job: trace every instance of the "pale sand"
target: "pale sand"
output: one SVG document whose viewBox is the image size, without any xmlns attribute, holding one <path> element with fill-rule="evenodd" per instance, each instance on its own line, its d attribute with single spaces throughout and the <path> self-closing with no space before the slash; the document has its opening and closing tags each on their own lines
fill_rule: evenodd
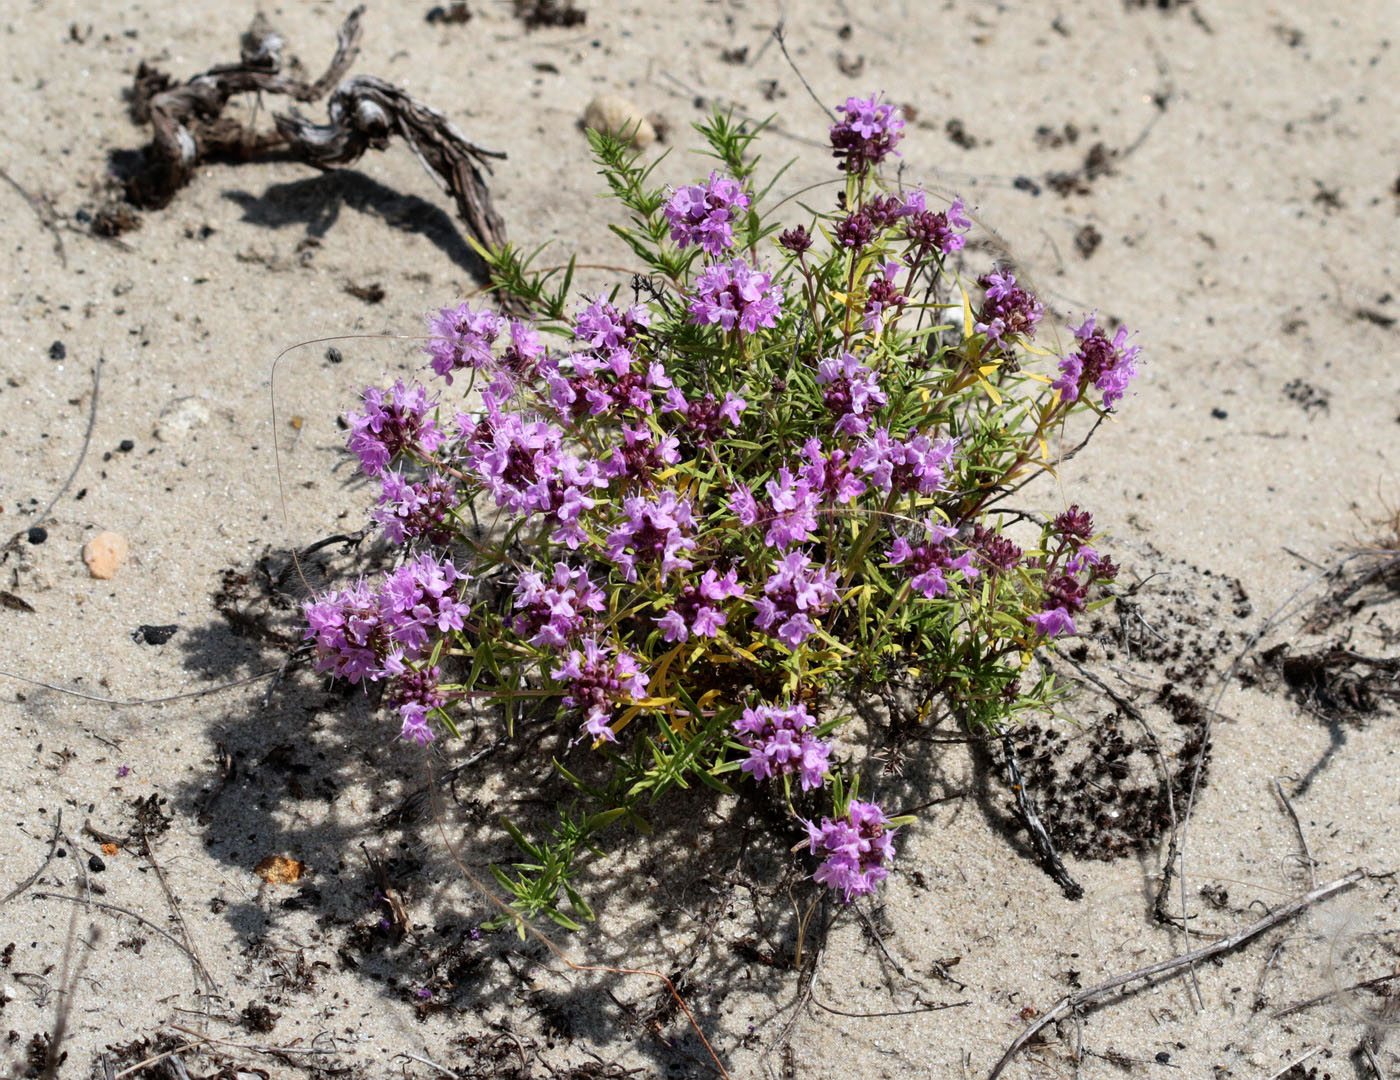
<svg viewBox="0 0 1400 1080">
<path fill-rule="evenodd" d="M 1395 318 L 1400 9 L 1388 2 L 1274 6 L 1204 1 L 1170 12 L 1094 3 L 1046 5 L 592 3 L 587 27 L 525 34 L 504 4 L 482 4 L 466 27 L 428 26 L 422 5 L 373 5 L 357 70 L 403 84 L 485 145 L 509 151 L 491 184 L 513 240 L 626 267 L 576 121 L 595 92 L 617 90 L 670 120 L 672 153 L 659 175 L 675 183 L 709 167 L 691 155 L 697 95 L 778 117 L 765 162 L 798 158 L 778 189 L 787 194 L 831 175 L 822 115 L 766 36 L 782 10 L 793 56 L 825 102 L 878 88 L 919 110 L 903 148 L 904 179 L 968 199 L 1064 319 L 1093 307 L 1140 330 L 1145 372 L 1114 425 L 1026 501 L 1046 510 L 1080 501 L 1117 535 L 1130 573 L 1196 580 L 1188 565 L 1241 579 L 1254 607 L 1249 620 L 1219 619 L 1244 637 L 1317 571 L 1291 552 L 1326 565 L 1400 494 L 1398 329 L 1357 317 L 1358 308 Z M 65 231 L 66 269 L 33 212 L 8 185 L 0 193 L 7 253 L 0 391 L 4 535 L 55 493 L 80 452 L 96 358 L 106 358 L 91 452 L 39 545 L 5 563 L 3 584 L 38 610 L 2 610 L 6 670 L 124 700 L 168 695 L 254 673 L 265 663 L 210 607 L 224 568 L 248 568 L 263 549 L 360 527 L 370 496 L 341 458 L 334 419 L 364 383 L 417 365 L 412 343 L 341 341 L 345 363 L 329 365 L 319 345 L 292 354 L 277 371 L 278 429 L 269 421 L 270 360 L 292 342 L 342 333 L 419 333 L 422 312 L 476 289 L 447 204 L 401 146 L 338 181 L 294 164 L 211 167 L 118 247 Z M 336 1049 L 324 1057 L 230 1052 L 277 1077 L 336 1064 L 356 1076 L 434 1076 L 412 1053 L 468 1074 L 496 1022 L 508 1021 L 527 1050 L 561 1070 L 599 1055 L 656 1076 L 705 1075 L 697 1044 L 673 1018 L 662 1021 L 673 1051 L 617 1003 L 657 1007 L 657 987 L 640 978 L 571 973 L 533 942 L 513 955 L 502 937 L 445 1010 L 417 1022 L 405 985 L 392 989 L 337 959 L 348 928 L 325 917 L 367 922 L 373 905 L 359 845 L 424 862 L 405 899 L 427 948 L 435 927 L 479 921 L 488 911 L 454 868 L 429 814 L 398 832 L 377 823 L 421 779 L 422 760 L 379 719 L 325 701 L 305 674 L 260 712 L 264 683 L 178 704 L 112 709 L 4 680 L 0 889 L 6 892 L 41 864 L 58 811 L 75 842 L 83 823 L 124 832 L 132 797 L 168 796 L 175 823 L 153 848 L 204 965 L 229 1002 L 210 1006 L 220 1016 L 273 995 L 276 1029 L 259 1035 L 199 1014 L 198 977 L 174 945 L 126 920 L 24 895 L 0 909 L 0 946 L 15 941 L 0 1027 L 19 1032 L 10 1060 L 67 1005 L 63 1076 L 86 1076 L 101 1049 L 180 1026 L 249 1045 Z M 1160 856 L 1070 865 L 1088 895 L 1074 904 L 968 800 L 943 804 L 901 837 L 901 868 L 883 895 L 882 936 L 902 978 L 849 915 L 830 935 L 809 1000 L 794 1013 L 800 977 L 733 948 L 791 954 L 794 921 L 789 900 L 678 869 L 674 842 L 733 847 L 709 803 L 702 831 L 679 799 L 658 814 L 658 835 L 589 865 L 600 922 L 580 935 L 552 934 L 580 962 L 690 969 L 688 999 L 734 1077 L 983 1077 L 1032 1010 L 1097 981 L 1191 947 L 1149 919 Z M 1008 1077 L 1173 1075 L 1152 1059 L 1165 1051 L 1181 1076 L 1268 1078 L 1317 1045 L 1318 1076 L 1367 1076 L 1348 1059 L 1366 1027 L 1336 1002 L 1271 1020 L 1272 1009 L 1330 989 L 1329 957 L 1370 932 L 1395 944 L 1396 896 L 1390 880 L 1368 882 L 1198 974 L 1202 1006 L 1180 979 L 1093 1012 L 1018 1059 Z M 233 57 L 252 8 L 208 3 L 152 6 L 47 1 L 7 14 L 0 51 L 8 86 L 3 167 L 72 222 L 111 150 L 141 146 L 120 97 L 141 57 L 182 78 Z M 1309 883 L 1272 778 L 1306 774 L 1329 745 L 1326 729 L 1279 693 L 1232 687 L 1222 700 L 1211 772 L 1192 821 L 1188 865 L 1199 930 L 1230 933 Z M 1347 736 L 1296 806 L 1322 879 L 1400 867 L 1392 712 Z M 156 874 L 128 852 L 106 858 L 103 897 L 180 936 Z M 490 826 L 498 787 L 476 792 L 466 771 L 448 817 L 476 872 L 509 853 Z M 321 70 L 346 7 L 319 2 L 268 13 L 313 74 Z M 1027 194 L 1011 182 L 1077 166 L 1093 142 L 1121 147 L 1143 141 L 1086 195 Z M 261 885 L 250 868 L 273 852 L 307 861 L 323 902 L 303 912 L 280 906 L 295 889 Z M 721 863 L 735 882 L 777 883 L 789 836 L 774 836 Z M 111 582 L 90 579 L 80 548 L 102 529 L 127 536 L 133 554 Z M 193 394 L 209 418 L 183 441 L 152 437 L 161 412 Z M 215 741 L 240 753 L 240 775 L 200 824 L 194 802 L 216 780 Z M 309 769 L 305 799 L 292 798 L 268 750 L 285 742 Z M 76 854 L 67 842 L 34 888 L 75 894 Z M 962 752 L 945 756 L 930 797 L 967 786 L 971 767 Z M 1329 407 L 1306 411 L 1284 392 L 1297 379 L 1329 393 Z M 133 644 L 137 624 L 180 624 L 167 646 Z M 388 297 L 373 308 L 341 291 L 345 281 L 383 283 Z M 1078 125 L 1077 145 L 1040 148 L 1035 129 Z M 1228 887 L 1229 909 L 1212 909 L 1193 894 L 1207 881 Z M 291 989 L 298 948 L 315 976 L 314 991 Z M 936 978 L 933 961 L 957 957 L 961 990 Z M 1087 223 L 1104 239 L 1087 260 L 1073 242 Z M 963 150 L 943 134 L 952 117 L 978 142 Z M 1394 1071 L 1400 1043 L 1382 1033 L 1379 1062 Z M 1355 979 L 1384 974 L 1394 957 L 1379 951 Z M 283 447 L 284 504 L 273 469 L 272 439 Z M 748 45 L 747 65 L 723 63 L 720 50 Z M 321 242 L 303 265 L 295 249 L 310 232 Z M 328 803 L 313 788 L 329 774 L 338 792 Z M 770 1052 L 791 1021 L 790 1055 Z M 423 968 L 384 966 L 408 981 Z"/>
</svg>

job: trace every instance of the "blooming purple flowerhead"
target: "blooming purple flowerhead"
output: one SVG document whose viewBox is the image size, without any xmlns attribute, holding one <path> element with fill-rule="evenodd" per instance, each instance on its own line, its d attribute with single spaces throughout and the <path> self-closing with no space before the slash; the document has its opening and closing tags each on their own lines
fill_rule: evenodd
<svg viewBox="0 0 1400 1080">
<path fill-rule="evenodd" d="M 648 325 L 650 317 L 646 308 L 635 304 L 622 312 L 600 295 L 578 317 L 575 324 L 575 338 L 584 342 L 601 358 L 601 362 L 611 364 L 619 374 L 630 366 L 634 353 L 634 343 Z"/>
<path fill-rule="evenodd" d="M 874 486 L 886 492 L 932 494 L 943 487 L 956 442 L 950 439 L 933 440 L 922 434 L 912 434 L 903 440 L 894 439 L 885 427 L 873 432 L 868 440 L 855 449 L 851 459 L 857 470 L 868 477 Z"/>
<path fill-rule="evenodd" d="M 450 562 L 427 554 L 407 563 L 383 579 L 377 589 L 362 580 L 342 590 L 314 597 L 303 607 L 308 626 L 304 636 L 315 643 L 317 669 L 353 683 L 403 675 L 409 663 L 425 654 L 434 636 L 462 629 L 469 605 L 457 599 L 454 584 L 466 576 Z"/>
<path fill-rule="evenodd" d="M 697 400 L 687 400 L 679 390 L 673 388 L 668 394 L 664 411 L 679 413 L 684 419 L 684 430 L 693 445 L 704 446 L 712 443 L 723 434 L 726 427 L 735 428 L 740 426 L 742 413 L 747 407 L 747 401 L 733 392 L 726 391 L 723 400 L 717 400 L 714 394 L 707 393 Z"/>
<path fill-rule="evenodd" d="M 670 237 L 682 248 L 698 244 L 708 255 L 717 256 L 734 244 L 733 223 L 751 202 L 738 180 L 713 171 L 705 184 L 691 185 L 674 190 L 662 210 L 671 226 Z"/>
<path fill-rule="evenodd" d="M 727 622 L 727 615 L 720 605 L 727 599 L 745 595 L 737 580 L 737 571 L 732 568 L 721 576 L 714 568 L 706 570 L 697 584 L 684 584 L 673 606 L 663 615 L 655 620 L 666 642 L 685 642 L 692 636 L 714 638 Z"/>
<path fill-rule="evenodd" d="M 421 670 L 407 669 L 394 678 L 386 692 L 386 702 L 398 711 L 402 724 L 400 737 L 423 746 L 434 739 L 435 735 L 428 723 L 428 716 L 433 710 L 441 708 L 446 704 L 446 697 L 440 689 L 441 671 L 436 665 Z"/>
<path fill-rule="evenodd" d="M 965 244 L 964 232 L 971 227 L 971 221 L 967 218 L 963 201 L 959 199 L 953 201 L 946 212 L 935 212 L 924 209 L 923 192 L 918 192 L 918 210 L 907 217 L 905 224 L 905 235 L 911 244 L 914 261 L 920 262 L 935 254 L 948 255 L 961 250 Z"/>
<path fill-rule="evenodd" d="M 367 387 L 363 394 L 364 411 L 346 415 L 348 427 L 347 447 L 360 458 L 362 470 L 368 475 L 377 476 L 401 453 L 432 454 L 446 438 L 430 414 L 436 403 L 430 400 L 425 389 L 420 385 L 407 386 L 400 380 L 387 392 L 377 387 Z"/>
<path fill-rule="evenodd" d="M 463 368 L 489 368 L 493 365 L 492 345 L 508 324 L 503 317 L 489 310 L 473 311 L 469 304 L 464 303 L 454 308 L 443 308 L 435 315 L 426 315 L 430 339 L 423 349 L 431 358 L 430 364 L 433 370 L 449 384 L 453 382 L 453 372 Z"/>
<path fill-rule="evenodd" d="M 839 433 L 862 436 L 868 427 L 870 414 L 889 401 L 879 385 L 879 376 L 874 370 L 861 364 L 855 356 L 844 351 L 840 356 L 824 359 L 819 363 L 816 380 L 823 388 L 823 403 L 837 419 L 835 430 Z"/>
<path fill-rule="evenodd" d="M 978 279 L 978 284 L 985 288 L 985 298 L 974 325 L 975 332 L 985 334 L 990 342 L 1005 346 L 1012 337 L 1030 337 L 1044 313 L 1043 305 L 1034 295 L 1017 284 L 1014 273 L 1007 271 L 993 272 Z"/>
<path fill-rule="evenodd" d="M 1120 326 L 1112 340 L 1095 324 L 1096 316 L 1091 314 L 1074 330 L 1079 347 L 1060 361 L 1061 376 L 1051 385 L 1060 392 L 1062 401 L 1073 402 L 1080 397 L 1085 387 L 1091 384 L 1103 394 L 1103 407 L 1110 410 L 1121 399 L 1127 387 L 1137 373 L 1136 358 L 1142 350 L 1139 346 L 1127 347 L 1128 330 Z"/>
<path fill-rule="evenodd" d="M 781 707 L 762 705 L 756 708 L 745 708 L 741 717 L 732 722 L 740 743 L 750 750 L 750 755 L 740 769 L 760 781 L 776 776 L 797 773 L 803 791 L 820 787 L 829 765 L 830 746 L 815 736 L 817 721 L 802 704 Z"/>
<path fill-rule="evenodd" d="M 839 158 L 841 170 L 857 175 L 864 174 L 891 154 L 902 137 L 904 122 L 895 106 L 880 102 L 878 94 L 869 99 L 850 97 L 844 104 L 837 106 L 837 111 L 844 114 L 844 118 L 830 128 L 830 138 L 834 157 Z"/>
<path fill-rule="evenodd" d="M 852 799 L 844 818 L 823 817 L 819 825 L 805 820 L 811 854 L 823 857 L 823 862 L 813 874 L 813 880 L 826 885 L 846 904 L 860 896 L 871 894 L 888 875 L 888 866 L 894 859 L 893 837 L 896 832 L 878 804 Z"/>
<path fill-rule="evenodd" d="M 971 580 L 980 573 L 971 564 L 972 555 L 969 551 L 955 557 L 949 543 L 956 535 L 957 530 L 930 519 L 924 525 L 924 537 L 911 540 L 901 536 L 896 537 L 887 556 L 892 565 L 903 565 L 910 574 L 910 587 L 928 600 L 945 595 L 948 589 L 947 572 L 961 572 L 965 580 Z"/>
<path fill-rule="evenodd" d="M 627 582 L 637 581 L 637 563 L 657 567 L 663 582 L 672 571 L 691 568 L 694 564 L 682 554 L 695 549 L 695 541 L 689 534 L 694 524 L 693 510 L 689 500 L 677 497 L 673 491 L 663 491 L 654 498 L 634 496 L 622 500 L 625 519 L 607 538 L 608 557 L 619 569 Z"/>
<path fill-rule="evenodd" d="M 563 704 L 584 714 L 583 731 L 595 739 L 616 742 L 616 737 L 608 725 L 615 704 L 632 702 L 644 697 L 649 680 L 635 657 L 589 637 L 572 650 L 563 664 L 551 672 L 551 678 L 568 684 L 568 692 L 563 699 Z"/>
<path fill-rule="evenodd" d="M 691 322 L 701 325 L 717 325 L 726 332 L 737 330 L 744 334 L 754 334 L 760 327 L 771 328 L 775 326 L 783 296 L 781 287 L 773 282 L 769 274 L 751 267 L 741 258 L 728 263 L 707 265 L 695 279 L 695 291 L 688 305 Z"/>
<path fill-rule="evenodd" d="M 680 461 L 679 439 L 673 435 L 657 436 L 645 423 L 632 427 L 621 425 L 622 445 L 614 447 L 610 454 L 601 461 L 600 473 L 609 480 L 621 479 L 645 485 L 651 482 L 653 473 Z"/>
<path fill-rule="evenodd" d="M 907 297 L 901 294 L 895 284 L 895 278 L 903 266 L 897 259 L 890 259 L 878 266 L 879 273 L 873 276 L 867 283 L 863 322 L 864 327 L 867 331 L 879 333 L 887 322 L 894 318 L 908 301 Z"/>
<path fill-rule="evenodd" d="M 446 518 L 457 507 L 458 497 L 454 483 L 446 475 L 434 473 L 425 480 L 410 483 L 398 471 L 385 471 L 382 475 L 382 488 L 378 505 L 371 513 L 371 518 L 383 528 L 386 538 L 395 544 L 402 545 L 421 538 L 440 547 L 451 539 L 452 529 Z"/>
<path fill-rule="evenodd" d="M 823 566 L 815 566 L 805 551 L 791 551 L 773 564 L 774 571 L 765 584 L 764 595 L 755 601 L 755 625 L 771 633 L 789 649 L 794 649 L 818 630 L 812 616 L 819 615 L 837 600 L 836 575 Z"/>
<path fill-rule="evenodd" d="M 592 584 L 585 569 L 569 567 L 566 563 L 557 562 L 550 578 L 537 571 L 528 571 L 521 574 L 514 591 L 514 607 L 519 613 L 510 622 L 511 629 L 534 645 L 562 648 L 572 639 L 584 633 L 592 624 L 595 614 L 606 609 L 606 600 L 603 590 Z"/>
</svg>

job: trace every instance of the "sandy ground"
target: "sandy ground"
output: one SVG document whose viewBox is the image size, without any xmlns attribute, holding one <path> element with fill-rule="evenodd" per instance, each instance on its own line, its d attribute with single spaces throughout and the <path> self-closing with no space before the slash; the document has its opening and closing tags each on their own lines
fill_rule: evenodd
<svg viewBox="0 0 1400 1080">
<path fill-rule="evenodd" d="M 1400 365 L 1396 344 L 1400 8 L 1393 4 L 1119 3 L 590 3 L 585 27 L 525 31 L 505 4 L 474 2 L 468 25 L 429 25 L 425 5 L 371 5 L 358 72 L 378 74 L 442 109 L 476 141 L 509 152 L 490 183 L 513 240 L 626 270 L 576 123 L 594 93 L 617 90 L 670 122 L 668 182 L 703 172 L 688 125 L 715 101 L 776 122 L 765 161 L 797 160 L 778 188 L 785 195 L 830 175 L 822 115 L 769 37 L 782 16 L 792 56 L 824 102 L 879 88 L 917 114 L 904 145 L 903 179 L 967 199 L 992 238 L 968 257 L 990 263 L 1001 243 L 1063 319 L 1094 307 L 1140 330 L 1147 360 L 1136 393 L 1054 486 L 1030 489 L 1041 509 L 1081 502 L 1112 532 L 1146 617 L 1190 638 L 1191 677 L 1164 658 L 1089 656 L 1116 692 L 1142 702 L 1170 748 L 1171 724 L 1150 702 L 1165 680 L 1212 702 L 1233 657 L 1276 610 L 1400 499 Z M 144 144 L 121 98 L 142 58 L 182 78 L 234 57 L 250 6 L 23 0 L 4 14 L 0 61 L 8 86 L 0 165 L 56 211 L 63 251 L 13 186 L 0 187 L 6 261 L 0 317 L 0 533 L 27 529 L 78 461 L 102 363 L 90 449 L 48 521 L 46 543 L 10 549 L 0 587 L 34 609 L 0 608 L 6 672 L 87 694 L 136 702 L 221 685 L 277 667 L 281 653 L 232 627 L 211 605 L 226 570 L 253 574 L 263 552 L 361 527 L 371 494 L 351 478 L 334 421 L 362 385 L 418 365 L 412 342 L 348 339 L 335 365 L 318 343 L 271 362 L 287 345 L 337 334 L 417 334 L 422 313 L 480 287 L 448 204 L 401 146 L 328 177 L 292 163 L 210 167 L 118 245 L 85 235 L 77 213 L 96 204 L 108 154 Z M 57 1041 L 65 1077 L 179 1048 L 188 1075 L 484 1076 L 711 1076 L 703 1050 L 652 978 L 571 970 L 537 941 L 467 933 L 490 914 L 447 849 L 450 836 L 473 876 L 510 853 L 491 822 L 533 776 L 500 752 L 443 783 L 444 773 L 496 739 L 483 729 L 428 762 L 363 708 L 298 675 L 264 701 L 268 680 L 167 704 L 105 705 L 0 676 L 0 891 L 41 876 L 0 908 L 0 1058 L 18 1076 L 36 1036 Z M 1006 789 L 993 778 L 980 794 L 943 803 L 901 839 L 901 864 L 870 924 L 846 914 L 801 972 L 790 962 L 811 887 L 783 874 L 786 838 L 755 835 L 739 846 L 733 805 L 663 809 L 657 831 L 589 864 L 598 924 L 552 940 L 578 964 L 652 967 L 683 978 L 686 1001 L 734 1077 L 983 1077 L 1027 1021 L 1071 991 L 1200 945 L 1150 918 L 1163 853 L 1069 864 L 1087 896 L 1070 902 L 1001 824 Z M 1279 1008 L 1394 970 L 1400 953 L 1395 883 L 1369 879 L 1216 965 L 1122 998 L 1047 1031 L 1006 1076 L 1370 1077 L 1363 1036 L 1387 1076 L 1400 1069 L 1400 1037 L 1373 1016 L 1379 997 L 1353 993 L 1277 1018 Z M 1197 932 L 1228 935 L 1310 886 L 1296 831 L 1272 787 L 1284 776 L 1321 880 L 1400 868 L 1394 709 L 1331 729 L 1266 679 L 1233 680 L 1219 699 L 1211 767 L 1188 833 L 1188 889 Z M 317 1 L 266 12 L 313 73 L 328 58 L 345 6 Z M 1395 656 L 1393 600 L 1313 638 L 1284 621 L 1260 644 L 1336 642 Z M 415 931 L 397 945 L 375 937 L 375 883 L 361 846 L 386 865 Z M 954 746 L 917 775 L 928 798 L 978 788 L 971 758 Z M 133 554 L 110 582 L 90 578 L 80 549 L 102 529 L 126 536 Z M 276 853 L 311 867 L 300 885 L 265 885 L 251 868 Z M 1079 168 L 1101 142 L 1111 168 L 1063 196 L 1046 179 Z M 142 841 L 132 800 L 154 798 L 168 825 Z M 163 646 L 132 640 L 138 625 L 179 627 Z M 384 286 L 374 306 L 346 293 L 346 284 Z M 1112 707 L 1085 695 L 1086 719 Z M 100 833 L 126 842 L 102 856 Z M 185 1075 L 158 1063 L 139 1076 Z"/>
</svg>

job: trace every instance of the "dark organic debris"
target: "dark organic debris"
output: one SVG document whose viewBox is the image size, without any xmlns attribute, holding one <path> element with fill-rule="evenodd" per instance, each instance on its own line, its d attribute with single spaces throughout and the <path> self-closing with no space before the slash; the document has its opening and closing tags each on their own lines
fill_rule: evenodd
<svg viewBox="0 0 1400 1080">
<path fill-rule="evenodd" d="M 377 282 L 361 285 L 348 281 L 343 288 L 346 293 L 369 304 L 377 304 L 383 301 L 387 294 L 383 285 Z"/>
<path fill-rule="evenodd" d="M 1075 247 L 1081 257 L 1087 259 L 1093 255 L 1102 243 L 1103 236 L 1093 224 L 1086 224 L 1077 231 L 1074 240 Z"/>
<path fill-rule="evenodd" d="M 1097 142 L 1087 151 L 1083 163 L 1078 169 L 1067 172 L 1054 172 L 1046 175 L 1044 183 L 1063 197 L 1090 194 L 1092 181 L 1114 173 L 1114 162 L 1120 153 L 1101 142 Z"/>
<path fill-rule="evenodd" d="M 970 134 L 961 120 L 954 118 L 948 120 L 945 125 L 945 133 L 951 142 L 963 149 L 974 149 L 978 144 L 978 139 Z"/>
<path fill-rule="evenodd" d="M 514 0 L 514 13 L 524 24 L 527 29 L 535 29 L 541 27 L 561 27 L 566 28 L 584 25 L 587 18 L 587 12 L 575 6 L 572 0 Z"/>
<path fill-rule="evenodd" d="M 178 624 L 148 625 L 143 623 L 133 631 L 132 636 L 133 641 L 139 644 L 156 645 L 162 645 L 168 642 L 179 629 Z"/>
<path fill-rule="evenodd" d="M 35 613 L 35 608 L 20 596 L 8 591 L 0 590 L 0 605 L 7 609 L 31 613 Z"/>
<path fill-rule="evenodd" d="M 1326 411 L 1330 406 L 1330 392 L 1316 387 L 1300 378 L 1295 378 L 1284 385 L 1283 392 L 1288 399 L 1301 407 L 1306 415 L 1319 411 Z"/>
<path fill-rule="evenodd" d="M 275 151 L 290 151 L 292 156 L 323 170 L 353 164 L 367 149 L 385 150 L 395 135 L 403 139 L 435 181 L 455 198 L 460 216 L 473 236 L 486 247 L 500 247 L 505 241 L 504 223 L 493 207 L 481 170 L 505 154 L 484 149 L 470 142 L 441 114 L 386 81 L 370 76 L 344 77 L 358 54 L 363 7 L 354 9 L 341 27 L 334 56 L 321 78 L 310 83 L 281 73 L 282 39 L 259 20 L 245 37 L 240 61 L 215 67 L 176 86 L 153 69 L 143 67 L 129 96 L 135 115 L 148 116 L 154 132 L 140 168 L 126 179 L 126 197 L 133 205 L 153 209 L 165 206 L 190 179 L 196 166 L 207 161 L 249 161 Z M 274 116 L 276 131 L 257 131 L 221 114 L 232 96 L 250 92 L 285 95 L 305 104 L 329 95 L 327 124 L 316 124 L 295 112 Z"/>
<path fill-rule="evenodd" d="M 465 0 L 455 0 L 445 7 L 440 5 L 430 8 L 424 18 L 429 24 L 452 25 L 464 24 L 470 21 L 473 15 Z"/>
</svg>

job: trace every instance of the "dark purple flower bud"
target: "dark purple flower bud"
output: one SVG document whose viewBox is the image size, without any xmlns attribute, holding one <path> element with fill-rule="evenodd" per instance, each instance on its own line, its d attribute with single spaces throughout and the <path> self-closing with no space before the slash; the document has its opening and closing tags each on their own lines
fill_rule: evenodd
<svg viewBox="0 0 1400 1080">
<path fill-rule="evenodd" d="M 838 224 L 835 234 L 837 243 L 841 246 L 858 251 L 868 245 L 874 237 L 876 230 L 874 225 L 862 210 L 848 216 Z"/>
<path fill-rule="evenodd" d="M 1093 536 L 1093 522 L 1092 515 L 1086 511 L 1081 511 L 1077 504 L 1073 504 L 1068 510 L 1053 519 L 1053 523 L 1055 530 L 1065 537 L 1086 541 Z"/>
<path fill-rule="evenodd" d="M 813 238 L 801 224 L 793 228 L 782 232 L 779 237 L 779 243 L 783 248 L 796 255 L 800 256 L 810 249 L 813 243 Z"/>
</svg>

